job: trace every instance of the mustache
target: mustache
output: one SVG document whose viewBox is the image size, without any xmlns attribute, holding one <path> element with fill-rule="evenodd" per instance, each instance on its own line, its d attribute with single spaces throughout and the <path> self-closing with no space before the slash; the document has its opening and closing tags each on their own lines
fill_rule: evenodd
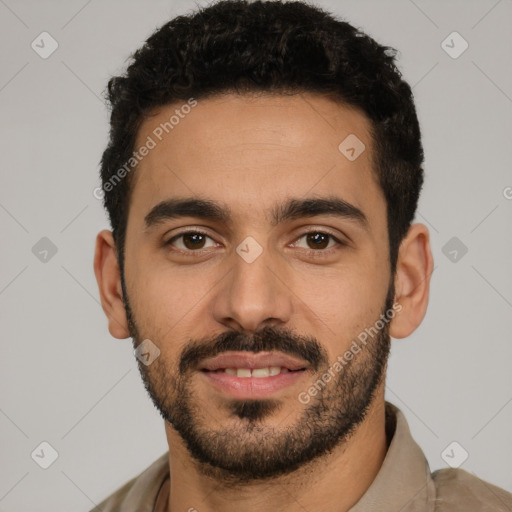
<svg viewBox="0 0 512 512">
<path fill-rule="evenodd" d="M 184 349 L 180 358 L 179 367 L 180 374 L 197 369 L 203 359 L 214 357 L 226 351 L 246 351 L 250 352 L 273 351 L 278 351 L 301 358 L 309 363 L 315 371 L 328 363 L 328 356 L 325 350 L 314 337 L 295 334 L 289 331 L 268 326 L 252 334 L 229 331 L 204 341 L 193 341 Z"/>
</svg>

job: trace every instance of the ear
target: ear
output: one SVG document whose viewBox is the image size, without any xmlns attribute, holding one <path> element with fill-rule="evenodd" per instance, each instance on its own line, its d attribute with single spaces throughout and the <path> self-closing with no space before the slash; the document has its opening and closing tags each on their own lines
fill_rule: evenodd
<svg viewBox="0 0 512 512">
<path fill-rule="evenodd" d="M 425 315 L 428 303 L 429 296 L 430 280 L 433 269 L 433 258 L 431 253 L 429 232 L 426 226 L 422 224 L 413 224 L 400 245 L 395 278 L 395 300 L 403 307 L 390 323 L 390 335 L 394 338 L 403 338 L 409 336 L 421 323 Z"/>
<path fill-rule="evenodd" d="M 94 262 L 94 270 L 99 289 L 102 307 L 108 319 L 108 328 L 111 335 L 118 339 L 124 339 L 130 337 L 125 309 L 124 307 L 119 265 L 118 264 L 116 249 L 112 233 L 112 231 L 104 230 L 97 234 Z"/>
</svg>

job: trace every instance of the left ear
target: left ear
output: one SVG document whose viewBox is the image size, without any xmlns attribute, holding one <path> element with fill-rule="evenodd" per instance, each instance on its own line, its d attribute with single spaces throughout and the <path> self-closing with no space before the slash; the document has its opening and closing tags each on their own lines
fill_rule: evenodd
<svg viewBox="0 0 512 512">
<path fill-rule="evenodd" d="M 429 232 L 426 226 L 420 223 L 411 225 L 407 234 L 400 245 L 395 278 L 395 301 L 401 305 L 401 309 L 390 323 L 390 335 L 394 338 L 403 338 L 409 336 L 421 323 L 425 315 L 429 299 L 430 279 L 433 269 L 433 257 L 431 252 Z"/>
</svg>

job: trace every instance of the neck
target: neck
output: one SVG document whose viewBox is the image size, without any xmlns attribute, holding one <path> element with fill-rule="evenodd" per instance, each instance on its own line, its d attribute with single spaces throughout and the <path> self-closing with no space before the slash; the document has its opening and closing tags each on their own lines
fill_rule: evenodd
<svg viewBox="0 0 512 512">
<path fill-rule="evenodd" d="M 234 512 L 242 509 L 246 512 L 255 512 L 266 508 L 270 510 L 286 508 L 287 512 L 320 511 L 328 510 L 339 512 L 346 512 L 359 500 L 374 480 L 381 466 L 386 454 L 388 443 L 386 437 L 384 391 L 378 393 L 370 408 L 366 417 L 351 437 L 328 454 L 287 475 L 263 482 L 258 482 L 236 487 L 226 485 L 221 481 L 205 476 L 191 459 L 179 436 L 170 425 L 166 424 L 166 432 L 169 446 L 170 468 L 170 481 L 167 487 L 166 508 L 162 508 L 168 512 L 180 510 L 210 512 L 221 510 L 225 512 Z"/>
</svg>

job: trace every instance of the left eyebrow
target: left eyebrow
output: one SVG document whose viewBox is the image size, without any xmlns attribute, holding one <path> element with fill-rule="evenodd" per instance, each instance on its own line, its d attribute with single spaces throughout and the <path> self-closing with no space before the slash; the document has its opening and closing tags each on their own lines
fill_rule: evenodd
<svg viewBox="0 0 512 512">
<path fill-rule="evenodd" d="M 297 219 L 322 215 L 333 216 L 356 221 L 364 228 L 368 230 L 369 224 L 366 216 L 361 209 L 335 196 L 331 196 L 324 198 L 291 199 L 281 205 L 277 205 L 272 211 L 271 216 L 271 225 L 275 226 L 283 222 Z"/>
<path fill-rule="evenodd" d="M 274 206 L 270 213 L 270 224 L 274 227 L 282 223 L 300 218 L 304 218 L 322 215 L 334 216 L 355 221 L 368 231 L 369 226 L 368 219 L 362 210 L 338 197 L 331 196 L 322 198 L 288 199 L 285 203 Z M 212 200 L 195 198 L 173 198 L 161 202 L 154 206 L 145 217 L 145 225 L 148 229 L 168 219 L 184 217 L 194 217 L 226 224 L 232 224 L 233 215 L 230 208 L 226 205 Z"/>
</svg>

